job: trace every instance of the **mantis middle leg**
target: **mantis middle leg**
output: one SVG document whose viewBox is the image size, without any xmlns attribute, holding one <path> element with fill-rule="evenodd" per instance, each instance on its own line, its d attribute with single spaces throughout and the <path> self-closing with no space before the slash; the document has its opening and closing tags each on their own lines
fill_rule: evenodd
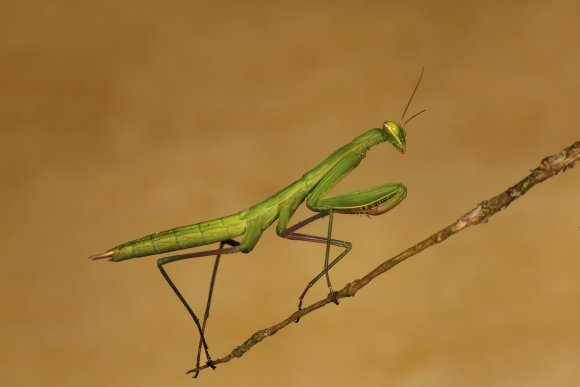
<svg viewBox="0 0 580 387">
<path fill-rule="evenodd" d="M 317 243 L 325 243 L 326 247 L 325 262 L 323 270 L 309 282 L 299 297 L 298 310 L 301 310 L 304 297 L 312 286 L 324 275 L 326 274 L 327 284 L 331 296 L 336 304 L 338 304 L 338 299 L 336 299 L 329 277 L 329 270 L 341 260 L 345 256 L 349 253 L 352 247 L 350 242 L 330 238 L 332 234 L 333 213 L 332 210 L 328 215 L 330 216 L 329 221 L 328 234 L 326 238 L 324 237 L 308 234 L 294 232 L 314 221 L 327 216 L 327 213 L 320 213 L 315 215 L 288 228 L 281 236 L 291 240 L 298 240 Z M 342 247 L 345 249 L 329 263 L 330 249 L 331 245 Z M 296 322 L 300 321 L 297 318 Z"/>
</svg>

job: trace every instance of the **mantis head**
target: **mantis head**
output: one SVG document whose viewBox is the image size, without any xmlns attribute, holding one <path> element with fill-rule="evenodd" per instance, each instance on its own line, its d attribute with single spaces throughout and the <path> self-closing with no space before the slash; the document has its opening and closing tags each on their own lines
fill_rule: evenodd
<svg viewBox="0 0 580 387">
<path fill-rule="evenodd" d="M 386 121 L 383 125 L 383 129 L 386 134 L 386 141 L 390 142 L 400 153 L 405 153 L 406 147 L 406 132 L 403 126 L 407 124 L 411 120 L 419 115 L 426 110 L 422 110 L 409 118 L 410 119 L 405 120 L 405 116 L 407 111 L 414 96 L 421 82 L 424 72 L 424 68 L 422 68 L 420 76 L 405 108 L 401 120 L 402 124 L 392 121 Z"/>
<path fill-rule="evenodd" d="M 383 129 L 386 133 L 387 141 L 391 143 L 399 152 L 404 153 L 406 149 L 406 132 L 403 126 L 397 122 L 391 121 L 386 121 L 383 125 Z"/>
</svg>

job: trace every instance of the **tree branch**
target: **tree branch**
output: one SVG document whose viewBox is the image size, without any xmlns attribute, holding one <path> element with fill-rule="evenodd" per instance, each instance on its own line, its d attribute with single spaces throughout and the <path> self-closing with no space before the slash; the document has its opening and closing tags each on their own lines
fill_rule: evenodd
<svg viewBox="0 0 580 387">
<path fill-rule="evenodd" d="M 442 242 L 451 236 L 471 226 L 487 222 L 489 218 L 508 206 L 534 186 L 553 176 L 574 166 L 575 162 L 580 158 L 580 140 L 556 154 L 545 158 L 528 176 L 498 195 L 483 201 L 462 216 L 458 220 L 404 251 L 382 263 L 363 277 L 352 281 L 334 294 L 337 299 L 352 297 L 361 289 L 367 285 L 374 279 L 405 260 L 434 245 Z M 274 325 L 256 332 L 241 345 L 234 349 L 226 356 L 213 361 L 214 365 L 226 363 L 235 358 L 241 357 L 254 346 L 266 338 L 273 335 L 298 319 L 334 301 L 330 294 L 326 297 L 294 313 L 282 321 Z M 188 372 L 196 372 L 208 368 L 210 365 L 204 365 Z"/>
</svg>

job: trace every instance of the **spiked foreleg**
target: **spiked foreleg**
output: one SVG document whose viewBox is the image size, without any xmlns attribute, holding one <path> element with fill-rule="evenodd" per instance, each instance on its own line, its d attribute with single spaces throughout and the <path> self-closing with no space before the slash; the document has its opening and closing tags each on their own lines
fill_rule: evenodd
<svg viewBox="0 0 580 387">
<path fill-rule="evenodd" d="M 289 228 L 287 226 L 294 209 L 290 206 L 281 209 L 277 231 L 280 236 L 290 239 L 321 243 L 326 243 L 326 252 L 323 270 L 309 282 L 304 291 L 300 296 L 298 309 L 300 310 L 307 291 L 325 274 L 327 283 L 333 301 L 338 304 L 333 291 L 329 275 L 329 270 L 352 249 L 350 242 L 332 239 L 332 230 L 334 213 L 379 215 L 391 209 L 403 200 L 406 195 L 406 188 L 401 184 L 388 184 L 353 192 L 328 196 L 328 192 L 360 163 L 362 156 L 354 154 L 344 158 L 322 177 L 310 194 L 307 199 L 307 206 L 318 214 Z M 312 235 L 296 233 L 295 231 L 314 221 L 328 215 L 329 215 L 328 233 L 326 238 Z M 342 246 L 345 250 L 330 263 L 329 263 L 330 245 Z"/>
</svg>

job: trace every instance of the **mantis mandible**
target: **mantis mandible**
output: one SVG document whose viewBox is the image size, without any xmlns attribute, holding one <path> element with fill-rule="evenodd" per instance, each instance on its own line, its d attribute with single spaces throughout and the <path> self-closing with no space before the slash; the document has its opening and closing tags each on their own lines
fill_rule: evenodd
<svg viewBox="0 0 580 387">
<path fill-rule="evenodd" d="M 276 232 L 280 237 L 293 240 L 325 244 L 326 248 L 323 270 L 309 282 L 299 297 L 298 310 L 302 308 L 303 299 L 311 287 L 324 275 L 333 301 L 338 304 L 330 279 L 329 270 L 348 254 L 352 247 L 350 242 L 332 238 L 334 214 L 364 214 L 370 216 L 381 215 L 398 205 L 406 196 L 406 187 L 399 183 L 384 184 L 358 191 L 334 195 L 328 194 L 341 180 L 358 166 L 370 148 L 383 142 L 388 142 L 403 154 L 406 149 L 406 132 L 403 125 L 424 111 L 419 112 L 404 122 L 404 117 L 423 76 L 423 69 L 404 111 L 400 122 L 387 121 L 379 128 L 370 129 L 334 152 L 316 167 L 306 173 L 299 179 L 267 199 L 235 214 L 212 220 L 159 232 L 118 245 L 103 253 L 89 257 L 93 260 L 104 259 L 117 262 L 139 257 L 161 254 L 215 243 L 219 243 L 219 248 L 210 250 L 163 257 L 157 260 L 157 266 L 166 281 L 190 314 L 200 334 L 195 370 L 199 368 L 202 347 L 209 367 L 214 368 L 204 333 L 209 314 L 218 265 L 223 254 L 248 253 L 256 246 L 263 232 L 277 220 Z M 164 269 L 166 264 L 186 259 L 215 255 L 212 274 L 205 311 L 201 322 Z M 328 217 L 328 231 L 326 237 L 296 232 L 303 227 L 323 217 Z M 291 217 L 303 202 L 316 214 L 291 226 L 289 224 Z M 344 249 L 339 255 L 330 260 L 330 245 Z"/>
</svg>

